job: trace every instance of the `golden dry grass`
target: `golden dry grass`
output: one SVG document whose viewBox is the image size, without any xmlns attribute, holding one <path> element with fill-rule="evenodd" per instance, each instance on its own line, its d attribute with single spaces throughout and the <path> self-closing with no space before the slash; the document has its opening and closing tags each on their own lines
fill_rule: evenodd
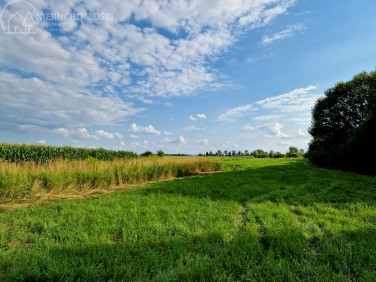
<svg viewBox="0 0 376 282">
<path fill-rule="evenodd" d="M 87 197 L 121 190 L 136 184 L 165 180 L 197 174 L 218 171 L 222 165 L 216 160 L 210 160 L 197 157 L 149 157 L 151 158 L 119 159 L 112 161 L 102 161 L 92 158 L 85 160 L 58 160 L 42 164 L 37 164 L 33 162 L 9 163 L 11 162 L 0 161 L 0 211 L 27 206 L 31 204 L 48 202 L 61 199 L 67 199 Z"/>
</svg>

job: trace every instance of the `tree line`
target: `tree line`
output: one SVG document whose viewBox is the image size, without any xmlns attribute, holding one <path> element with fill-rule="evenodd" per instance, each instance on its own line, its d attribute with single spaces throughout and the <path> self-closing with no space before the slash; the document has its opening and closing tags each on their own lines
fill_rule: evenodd
<svg viewBox="0 0 376 282">
<path fill-rule="evenodd" d="M 273 158 L 294 157 L 300 157 L 304 156 L 305 153 L 303 149 L 299 149 L 296 147 L 291 146 L 293 147 L 289 147 L 289 151 L 285 154 L 271 150 L 269 153 L 261 149 L 259 149 L 252 151 L 246 150 L 242 151 L 238 150 L 223 150 L 225 151 L 218 150 L 215 152 L 210 151 L 203 154 L 199 154 L 199 156 L 246 156 L 258 158 Z"/>
</svg>

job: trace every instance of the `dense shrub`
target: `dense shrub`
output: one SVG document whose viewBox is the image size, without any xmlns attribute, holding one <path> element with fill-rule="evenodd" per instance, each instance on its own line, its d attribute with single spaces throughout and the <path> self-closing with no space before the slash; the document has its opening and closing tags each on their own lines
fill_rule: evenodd
<svg viewBox="0 0 376 282">
<path fill-rule="evenodd" d="M 373 147 L 376 143 L 376 71 L 368 73 L 364 72 L 357 75 L 350 81 L 346 82 L 340 82 L 325 92 L 325 96 L 317 101 L 312 112 L 312 124 L 309 131 L 313 138 L 309 145 L 308 158 L 314 164 L 327 167 L 343 169 L 348 169 L 366 172 L 376 173 L 376 166 L 366 164 L 371 162 L 376 155 Z"/>
<path fill-rule="evenodd" d="M 140 155 L 143 157 L 148 157 L 153 156 L 153 153 L 150 151 L 146 151 Z"/>
</svg>

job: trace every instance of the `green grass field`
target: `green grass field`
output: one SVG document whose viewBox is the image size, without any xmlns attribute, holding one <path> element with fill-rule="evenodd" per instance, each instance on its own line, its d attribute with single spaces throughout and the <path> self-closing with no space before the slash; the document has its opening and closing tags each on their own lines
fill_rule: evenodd
<svg viewBox="0 0 376 282">
<path fill-rule="evenodd" d="M 6 281 L 31 280 L 94 281 L 112 280 L 139 281 L 149 280 L 160 281 L 235 280 L 270 281 L 295 280 L 318 281 L 376 281 L 376 178 L 347 172 L 336 171 L 312 167 L 301 159 L 249 159 L 223 158 L 223 162 L 227 167 L 227 171 L 144 185 L 121 192 L 78 200 L 62 201 L 24 208 L 0 214 L 0 278 Z"/>
</svg>

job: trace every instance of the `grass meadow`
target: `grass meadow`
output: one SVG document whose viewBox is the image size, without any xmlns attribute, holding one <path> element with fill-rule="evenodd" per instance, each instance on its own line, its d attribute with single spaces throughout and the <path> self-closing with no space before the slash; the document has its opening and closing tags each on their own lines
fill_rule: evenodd
<svg viewBox="0 0 376 282">
<path fill-rule="evenodd" d="M 204 174 L 167 181 L 138 185 L 124 191 L 76 200 L 63 200 L 0 213 L 0 280 L 9 281 L 33 280 L 76 281 L 211 281 L 215 280 L 226 281 L 376 281 L 376 178 L 352 173 L 312 167 L 304 159 L 253 159 L 221 158 L 225 171 L 212 174 Z"/>
</svg>

